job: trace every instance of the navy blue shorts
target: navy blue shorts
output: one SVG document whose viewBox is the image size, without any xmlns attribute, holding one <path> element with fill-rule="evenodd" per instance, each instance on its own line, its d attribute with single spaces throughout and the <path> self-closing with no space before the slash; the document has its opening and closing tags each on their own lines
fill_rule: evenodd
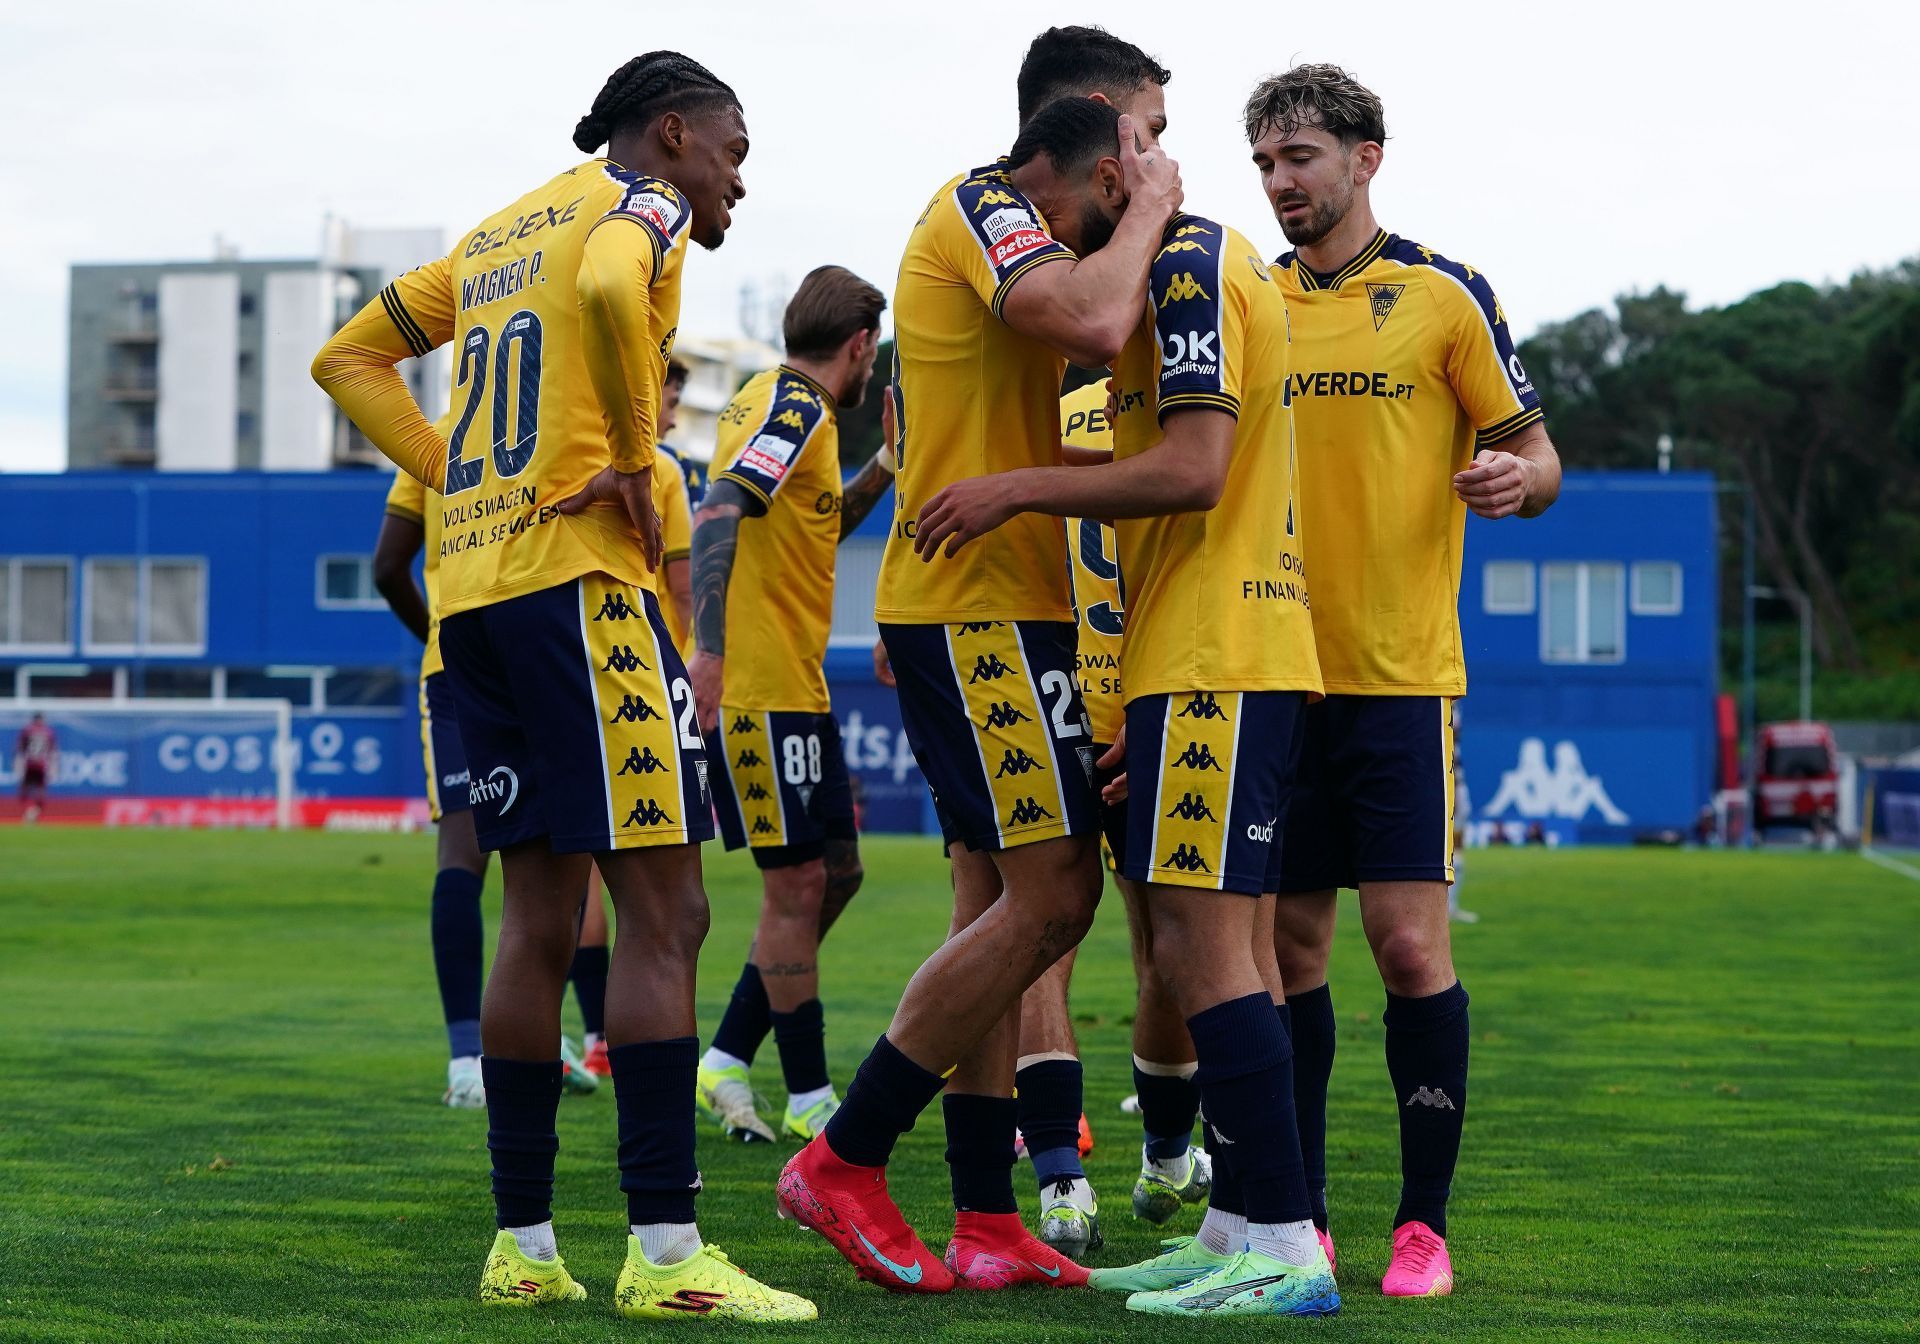
<svg viewBox="0 0 1920 1344">
<path fill-rule="evenodd" d="M 1076 628 L 1071 622 L 976 622 L 960 624 L 883 624 L 879 627 L 897 683 L 904 730 L 932 793 L 947 843 L 962 842 L 975 851 L 995 851 L 1068 835 L 1092 835 L 1099 821 L 1092 783 L 1094 745 L 1075 676 Z"/>
<path fill-rule="evenodd" d="M 1140 696 L 1127 704 L 1128 829 L 1124 875 L 1136 881 L 1255 895 L 1271 890 L 1291 792 L 1297 728 L 1307 693 L 1299 691 L 1202 692 Z"/>
<path fill-rule="evenodd" d="M 1312 892 L 1378 881 L 1452 881 L 1453 803 L 1451 700 L 1445 697 L 1334 695 L 1305 710 L 1300 767 L 1277 891 Z"/>
<path fill-rule="evenodd" d="M 717 730 L 706 735 L 707 752 L 722 778 L 715 786 L 716 810 L 726 849 L 749 848 L 757 865 L 764 870 L 804 864 L 822 857 L 827 840 L 854 840 L 857 836 L 849 775 L 836 719 L 829 713 L 743 710 L 723 704 Z"/>
<path fill-rule="evenodd" d="M 419 691 L 419 708 L 426 789 L 432 819 L 438 823 L 444 816 L 469 809 L 469 772 L 460 734 L 452 687 L 445 671 L 439 671 L 422 678 Z"/>
<path fill-rule="evenodd" d="M 470 794 L 480 846 L 489 851 L 543 838 L 555 852 L 592 852 L 704 841 L 714 835 L 706 759 L 699 733 L 691 685 L 650 592 L 596 574 L 446 617 L 441 624 L 441 645 L 470 770 Z"/>
</svg>

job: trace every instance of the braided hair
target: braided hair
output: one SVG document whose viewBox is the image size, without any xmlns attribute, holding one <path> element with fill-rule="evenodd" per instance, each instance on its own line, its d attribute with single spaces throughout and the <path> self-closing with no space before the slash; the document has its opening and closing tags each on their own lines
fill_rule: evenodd
<svg viewBox="0 0 1920 1344">
<path fill-rule="evenodd" d="M 664 111 L 690 112 L 717 105 L 740 107 L 736 93 L 703 65 L 676 51 L 661 50 L 642 54 L 625 63 L 609 77 L 587 113 L 577 122 L 572 141 L 581 152 L 590 154 L 627 126 L 645 126 Z"/>
</svg>

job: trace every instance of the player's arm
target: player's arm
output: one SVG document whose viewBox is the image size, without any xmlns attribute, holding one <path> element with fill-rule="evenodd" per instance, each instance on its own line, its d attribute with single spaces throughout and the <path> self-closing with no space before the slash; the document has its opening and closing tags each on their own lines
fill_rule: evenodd
<svg viewBox="0 0 1920 1344">
<path fill-rule="evenodd" d="M 455 310 L 450 258 L 443 258 L 396 279 L 323 345 L 310 367 L 313 378 L 376 448 L 416 479 L 437 490 L 444 484 L 448 445 L 425 416 L 395 367 L 401 359 L 423 355 L 452 338 Z"/>
<path fill-rule="evenodd" d="M 1235 414 L 1215 408 L 1184 408 L 1168 414 L 1161 441 L 1142 453 L 1097 465 L 1027 468 L 959 481 L 940 490 L 922 509 L 916 524 L 915 551 L 927 561 L 942 549 L 950 557 L 964 544 L 995 529 L 1021 513 L 1104 519 L 1136 518 L 1209 510 L 1219 502 L 1225 487 L 1237 425 Z"/>
<path fill-rule="evenodd" d="M 1149 269 L 1160 247 L 1163 232 L 1184 199 L 1177 163 L 1157 149 L 1141 155 L 1133 133 L 1131 117 L 1120 117 L 1119 161 L 1128 197 L 1127 208 L 1107 245 L 1086 257 L 1031 267 L 1014 278 L 998 302 L 999 315 L 1009 326 L 1084 367 L 1100 368 L 1114 359 L 1138 323 L 1145 298 Z"/>
<path fill-rule="evenodd" d="M 1558 455 L 1546 433 L 1540 399 L 1517 355 L 1503 309 L 1486 278 L 1475 269 L 1435 257 L 1431 281 L 1448 338 L 1447 380 L 1477 430 L 1475 462 L 1452 478 L 1456 495 L 1475 513 L 1488 518 L 1539 516 L 1556 501 L 1562 477 Z"/>
<path fill-rule="evenodd" d="M 424 644 L 429 634 L 430 618 L 424 595 L 414 577 L 413 564 L 424 544 L 424 527 L 418 517 L 409 518 L 391 510 L 384 516 L 374 549 L 372 563 L 374 584 L 400 622 Z"/>
<path fill-rule="evenodd" d="M 717 725 L 723 691 L 727 600 L 738 546 L 738 533 L 742 518 L 763 516 L 769 506 L 739 482 L 722 476 L 713 480 L 693 521 L 689 607 L 696 650 L 688 666 L 701 726 L 705 730 Z"/>
<path fill-rule="evenodd" d="M 897 422 L 894 407 L 893 388 L 883 388 L 881 412 L 883 442 L 880 450 L 843 488 L 840 518 L 840 537 L 842 541 L 853 534 L 893 483 L 897 460 Z"/>
<path fill-rule="evenodd" d="M 661 518 L 663 557 L 662 580 L 672 599 L 675 627 L 670 631 L 677 646 L 685 643 L 691 618 L 690 556 L 691 552 L 691 515 L 685 478 L 678 464 L 665 456 L 657 457 L 653 468 L 659 488 L 656 503 Z"/>
</svg>

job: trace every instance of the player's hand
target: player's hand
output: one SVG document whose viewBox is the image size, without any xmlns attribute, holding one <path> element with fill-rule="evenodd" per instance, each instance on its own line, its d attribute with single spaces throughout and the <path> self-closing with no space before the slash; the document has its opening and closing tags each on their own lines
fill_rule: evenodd
<svg viewBox="0 0 1920 1344">
<path fill-rule="evenodd" d="M 651 469 L 624 473 L 610 465 L 598 473 L 583 490 L 559 502 L 557 508 L 562 514 L 576 515 L 597 502 L 620 502 L 638 536 L 648 569 L 658 572 L 662 556 L 661 522 L 653 501 Z"/>
<path fill-rule="evenodd" d="M 1096 763 L 1100 767 L 1110 769 L 1124 765 L 1126 753 L 1126 727 L 1122 724 L 1111 747 Z M 1102 800 L 1111 805 L 1118 805 L 1128 798 L 1127 774 L 1122 770 L 1102 788 Z"/>
<path fill-rule="evenodd" d="M 703 733 L 712 733 L 717 727 L 724 690 L 724 657 L 697 649 L 686 665 L 696 705 L 698 724 Z"/>
<path fill-rule="evenodd" d="M 1499 519 L 1519 512 L 1525 504 L 1532 487 L 1536 468 L 1529 460 L 1504 451 L 1484 450 L 1477 454 L 1473 465 L 1451 478 L 1456 494 L 1475 514 L 1491 519 Z"/>
<path fill-rule="evenodd" d="M 1108 426 L 1112 426 L 1120 411 L 1119 387 L 1116 378 L 1110 377 L 1105 382 L 1106 399 L 1104 408 Z"/>
<path fill-rule="evenodd" d="M 955 482 L 939 491 L 922 508 L 915 523 L 915 552 L 927 562 L 943 549 L 949 559 L 966 543 L 995 530 L 1020 511 L 1005 477 L 1015 473 L 999 473 Z"/>
<path fill-rule="evenodd" d="M 1124 186 L 1128 194 L 1128 209 L 1144 207 L 1164 218 L 1171 218 L 1184 201 L 1184 191 L 1177 163 L 1158 146 L 1142 152 L 1134 134 L 1132 117 L 1123 114 L 1119 119 L 1120 161 Z"/>
<path fill-rule="evenodd" d="M 877 640 L 873 650 L 873 660 L 876 679 L 882 685 L 891 688 L 897 687 L 897 683 L 890 664 L 890 660 L 884 640 Z"/>
</svg>

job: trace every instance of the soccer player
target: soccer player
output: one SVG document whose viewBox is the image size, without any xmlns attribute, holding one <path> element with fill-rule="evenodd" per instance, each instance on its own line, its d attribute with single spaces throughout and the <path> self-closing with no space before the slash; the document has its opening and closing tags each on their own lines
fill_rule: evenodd
<svg viewBox="0 0 1920 1344">
<path fill-rule="evenodd" d="M 35 712 L 17 736 L 16 745 L 16 759 L 20 773 L 19 796 L 22 807 L 22 822 L 27 825 L 37 822 L 45 806 L 49 781 L 58 756 L 57 737 L 42 713 Z"/>
<path fill-rule="evenodd" d="M 613 947 L 606 1016 L 630 1234 L 614 1298 L 621 1315 L 645 1319 L 812 1320 L 813 1304 L 758 1283 L 702 1242 L 694 1218 L 695 961 L 709 921 L 697 850 L 712 828 L 693 694 L 653 593 L 662 547 L 651 482 L 661 383 L 679 313 L 681 272 L 689 241 L 719 247 L 740 196 L 748 141 L 738 96 L 704 67 L 675 51 L 638 56 L 612 73 L 573 136 L 583 154 L 606 143 L 609 157 L 579 161 L 477 224 L 446 256 L 394 281 L 321 349 L 313 374 L 378 448 L 442 496 L 441 644 L 472 777 L 473 819 L 481 848 L 501 852 L 504 892 L 501 936 L 482 1004 L 483 1069 L 499 1233 L 482 1274 L 484 1302 L 534 1306 L 586 1296 L 558 1256 L 551 1219 L 561 1000 L 590 863 L 599 866 L 626 934 Z M 457 338 L 456 424 L 448 439 L 433 432 L 392 365 Z"/>
<path fill-rule="evenodd" d="M 1134 135 L 1164 122 L 1161 91 L 1168 73 L 1136 47 L 1095 29 L 1043 33 L 1020 76 L 1023 120 L 1040 92 L 1132 110 L 1113 191 L 1133 201 L 1123 216 L 1080 231 L 1078 253 L 1060 243 L 1010 174 L 1021 155 L 959 175 L 935 192 L 911 234 L 896 283 L 896 396 L 900 429 L 895 523 L 880 573 L 875 610 L 901 701 L 904 728 L 942 814 L 955 890 L 950 939 L 923 964 L 823 1134 L 786 1165 L 779 1184 L 782 1211 L 823 1234 L 865 1277 L 905 1293 L 1029 1283 L 1063 1286 L 1085 1283 L 1085 1271 L 1026 1232 L 1011 1188 L 1020 994 L 1085 934 L 1100 892 L 1090 737 L 1073 676 L 1074 634 L 1063 528 L 1051 518 L 1024 519 L 958 556 L 928 562 L 913 551 L 914 520 L 924 500 L 953 479 L 1060 461 L 1058 400 L 1065 359 L 1093 368 L 1110 362 L 1139 316 L 1158 235 L 1180 200 L 1178 171 L 1160 151 L 1137 146 Z M 887 1195 L 884 1170 L 896 1142 L 942 1089 L 957 1226 L 944 1263 L 930 1254 Z"/>
<path fill-rule="evenodd" d="M 1358 887 L 1363 925 L 1386 989 L 1386 1055 L 1400 1119 L 1403 1183 L 1384 1291 L 1389 1295 L 1447 1294 L 1453 1281 L 1446 1241 L 1446 1208 L 1467 1101 L 1468 999 L 1452 965 L 1447 910 L 1452 831 L 1450 700 L 1465 693 L 1465 671 L 1457 614 L 1464 514 L 1537 516 L 1556 499 L 1561 474 L 1535 391 L 1517 357 L 1502 308 L 1483 273 L 1379 228 L 1368 199 L 1386 135 L 1380 99 L 1336 66 L 1305 64 L 1259 84 L 1245 106 L 1245 128 L 1266 194 L 1292 250 L 1273 269 L 1293 317 L 1297 361 L 1291 384 L 1298 432 L 1304 541 L 1313 587 L 1313 620 L 1328 699 L 1306 712 L 1299 797 L 1287 820 L 1276 945 L 1292 1010 L 1300 1125 L 1318 1225 L 1325 1227 L 1325 1096 L 1334 1050 L 1334 1015 L 1325 979 L 1339 887 Z"/>
<path fill-rule="evenodd" d="M 1101 1272 L 1097 1286 L 1133 1286 L 1129 1310 L 1199 1318 L 1332 1313 L 1340 1304 L 1330 1265 L 1313 1229 L 1292 1102 L 1292 1076 L 1279 987 L 1259 952 L 1278 825 L 1288 806 L 1293 736 L 1306 700 L 1320 690 L 1292 490 L 1287 307 L 1258 253 L 1242 235 L 1207 218 L 1183 213 L 1166 222 L 1152 267 L 1147 304 L 1115 365 L 1115 460 L 1107 465 L 1042 467 L 948 485 L 918 512 L 914 545 L 924 557 L 966 555 L 977 538 L 1033 515 L 1115 518 L 1128 604 L 1121 652 L 1126 723 L 1112 756 L 1124 760 L 1128 796 L 1125 874 L 1146 885 L 1155 964 L 1187 1021 L 1206 1115 L 1245 1205 L 1245 1240 L 1216 1257 L 1191 1256 L 1195 1277 L 1158 1289 L 1129 1272 Z M 1012 158 L 1012 177 L 1072 247 L 1124 201 L 1123 134 L 1111 109 L 1080 98 L 1055 103 L 1029 123 Z"/>
<path fill-rule="evenodd" d="M 690 508 L 698 508 L 706 489 L 709 466 L 683 454 L 669 443 L 663 442 L 656 447 L 677 463 L 683 474 Z M 689 377 L 689 367 L 675 358 L 670 360 L 663 384 L 664 402 L 669 411 L 677 417 L 677 409 Z"/>
<path fill-rule="evenodd" d="M 850 783 L 823 669 L 832 612 L 836 547 L 864 520 L 893 479 L 880 460 L 870 461 L 842 491 L 837 414 L 862 403 L 873 371 L 885 298 L 875 287 L 839 266 L 811 271 L 793 295 L 784 315 L 786 362 L 749 380 L 721 415 L 713 476 L 695 527 L 698 649 L 689 666 L 710 758 L 718 764 L 718 821 L 728 850 L 748 847 L 762 874 L 764 901 L 747 961 L 697 1077 L 697 1098 L 730 1138 L 772 1142 L 775 1134 L 756 1113 L 747 1070 L 769 1030 L 776 1040 L 788 1096 L 783 1128 L 804 1142 L 816 1136 L 839 1104 L 827 1071 L 817 947 L 863 881 Z"/>
</svg>

